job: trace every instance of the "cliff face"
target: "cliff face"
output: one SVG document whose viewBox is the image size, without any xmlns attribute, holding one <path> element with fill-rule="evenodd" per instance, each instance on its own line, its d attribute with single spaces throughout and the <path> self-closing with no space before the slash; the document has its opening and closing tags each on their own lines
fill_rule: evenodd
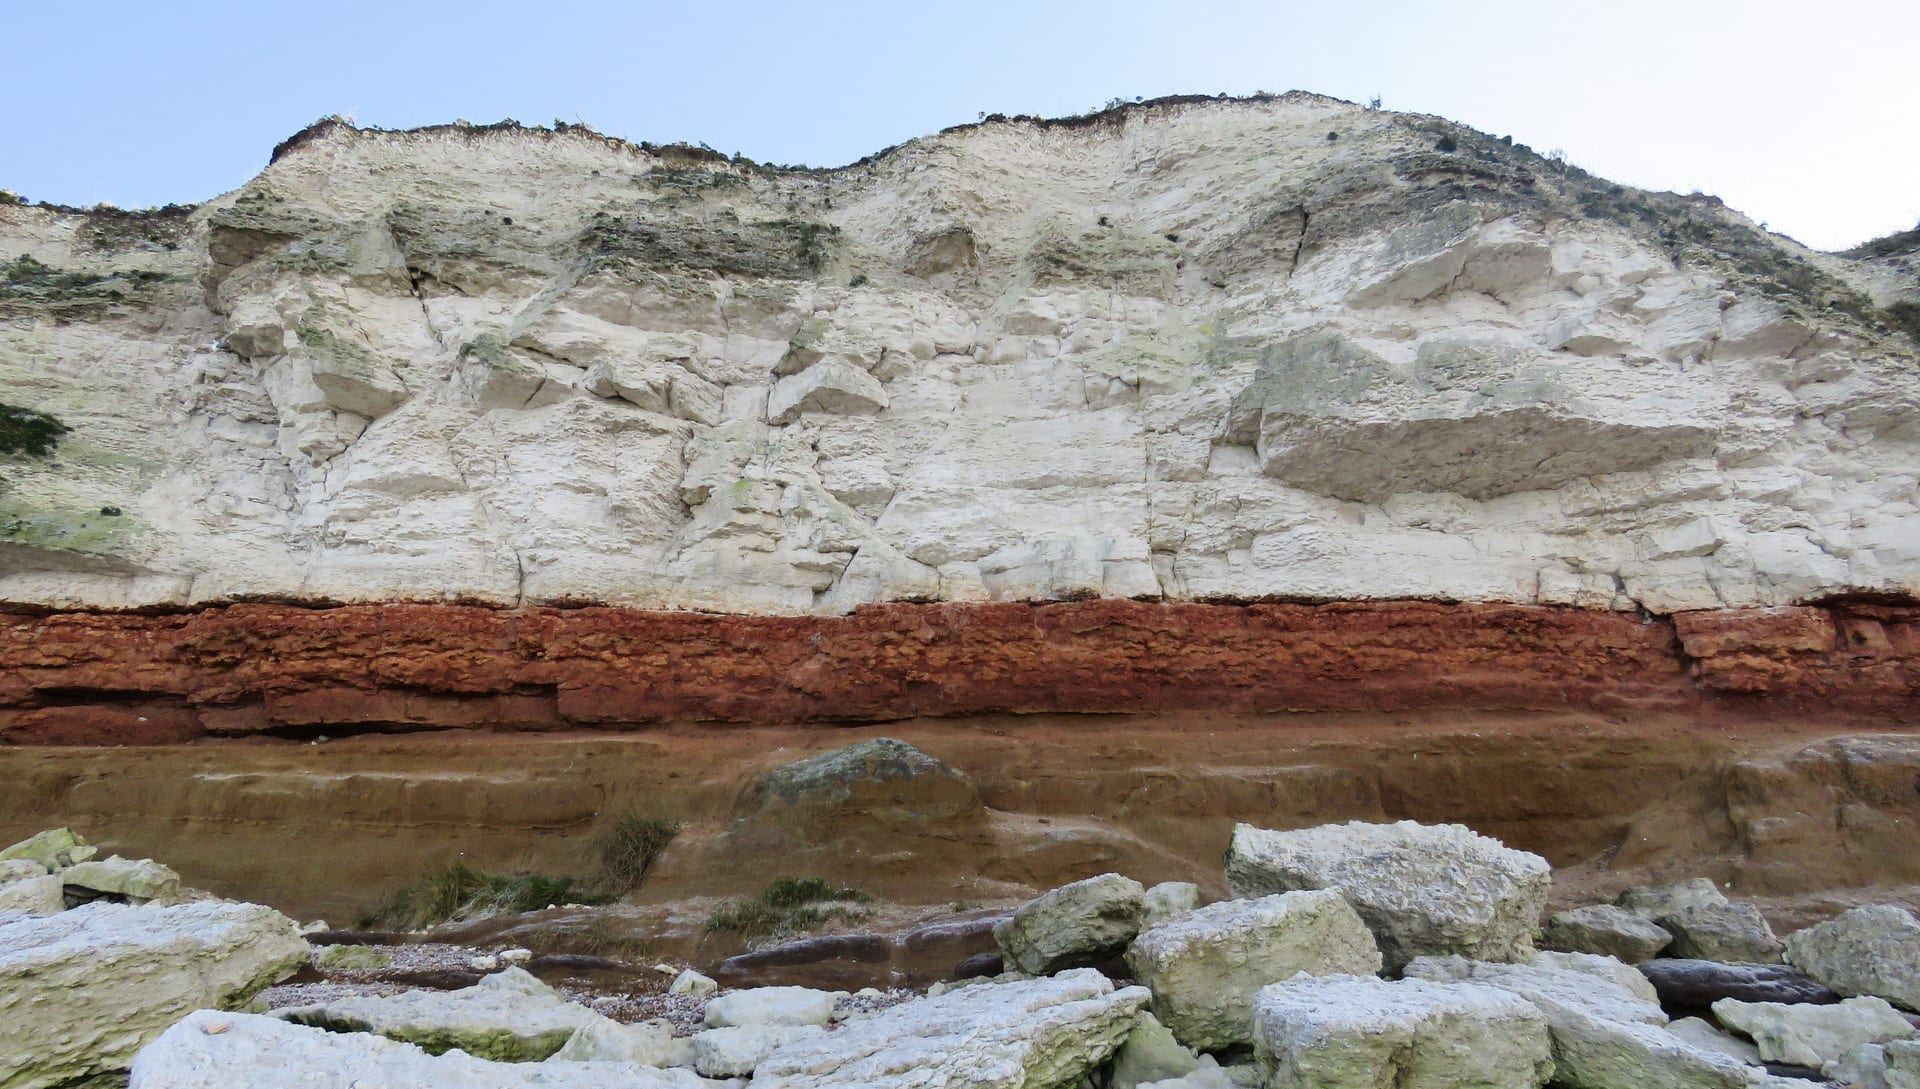
<svg viewBox="0 0 1920 1089">
<path fill-rule="evenodd" d="M 239 191 L 193 210 L 140 214 L 0 206 L 0 401 L 49 413 L 70 428 L 51 455 L 0 460 L 0 601 L 53 608 L 202 605 L 241 600 L 615 605 L 756 614 L 839 613 L 877 602 L 1426 598 L 1656 612 L 1779 605 L 1850 591 L 1920 592 L 1920 367 L 1897 323 L 1915 288 L 1899 254 L 1815 255 L 1763 234 L 1711 201 L 1631 192 L 1446 122 L 1294 94 L 1275 100 L 1150 104 L 1070 124 L 1001 120 L 929 137 L 836 172 L 778 171 L 684 149 L 642 149 L 579 131 L 451 128 L 387 134 L 324 122 L 281 147 L 272 166 Z"/>
</svg>

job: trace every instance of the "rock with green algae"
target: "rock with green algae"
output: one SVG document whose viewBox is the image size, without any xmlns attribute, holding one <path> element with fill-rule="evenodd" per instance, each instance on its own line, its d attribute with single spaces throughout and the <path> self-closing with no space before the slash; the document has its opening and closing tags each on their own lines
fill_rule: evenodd
<svg viewBox="0 0 1920 1089">
<path fill-rule="evenodd" d="M 390 967 L 394 964 L 393 954 L 369 946 L 349 945 L 334 945 L 321 948 L 314 952 L 312 960 L 315 967 L 324 970 L 378 969 Z"/>
<path fill-rule="evenodd" d="M 695 1089 L 715 1085 L 686 1070 L 664 1070 L 628 1062 L 507 1063 L 487 1060 L 456 1052 L 435 1056 L 418 1047 L 362 1033 L 333 1033 L 260 1016 L 202 1011 L 183 1019 L 137 1057 L 131 1073 L 130 1089 L 292 1089 L 315 1086 L 429 1086 L 468 1089 Z"/>
<path fill-rule="evenodd" d="M 417 990 L 389 996 L 351 996 L 320 1004 L 279 1009 L 272 1015 L 290 1022 L 342 1032 L 368 1032 L 417 1045 L 435 1056 L 456 1048 L 478 1057 L 509 1062 L 541 1061 L 557 1053 L 582 1026 L 607 1019 L 587 1007 L 565 1001 L 554 991 L 522 968 L 508 968 L 464 989 L 448 992 Z"/>
<path fill-rule="evenodd" d="M 163 907 L 97 903 L 46 916 L 16 915 L 0 919 L 0 1089 L 39 1089 L 123 1074 L 139 1050 L 186 1014 L 202 1008 L 234 1008 L 306 963 L 309 950 L 292 919 L 261 905 L 203 902 Z"/>
<path fill-rule="evenodd" d="M 57 871 L 75 863 L 91 858 L 94 849 L 88 846 L 84 839 L 70 829 L 65 827 L 43 831 L 0 851 L 0 862 L 23 859 L 37 862 L 48 871 Z"/>
<path fill-rule="evenodd" d="M 64 885 L 84 892 L 120 896 L 142 903 L 172 897 L 180 891 L 181 882 L 178 874 L 169 867 L 149 859 L 127 859 L 116 855 L 107 859 L 79 862 L 60 872 Z"/>
</svg>

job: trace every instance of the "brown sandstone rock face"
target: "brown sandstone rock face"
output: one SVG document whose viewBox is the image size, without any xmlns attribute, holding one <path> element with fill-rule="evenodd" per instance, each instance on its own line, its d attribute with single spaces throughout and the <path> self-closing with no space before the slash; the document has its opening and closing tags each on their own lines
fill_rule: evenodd
<svg viewBox="0 0 1920 1089">
<path fill-rule="evenodd" d="M 1679 614 L 1670 619 L 1566 608 L 1414 602 L 1220 605 L 1100 601 L 1054 604 L 882 605 L 844 617 L 726 616 L 607 608 L 504 610 L 446 604 L 302 608 L 245 604 L 162 616 L 79 612 L 0 617 L 0 740 L 17 744 L 162 743 L 217 736 L 472 728 L 548 730 L 671 722 L 850 722 L 1003 712 L 1141 713 L 1183 709 L 1242 712 L 1584 709 L 1619 713 L 1755 703 L 1883 714 L 1909 712 L 1920 698 L 1920 605 L 1863 603 Z"/>
</svg>

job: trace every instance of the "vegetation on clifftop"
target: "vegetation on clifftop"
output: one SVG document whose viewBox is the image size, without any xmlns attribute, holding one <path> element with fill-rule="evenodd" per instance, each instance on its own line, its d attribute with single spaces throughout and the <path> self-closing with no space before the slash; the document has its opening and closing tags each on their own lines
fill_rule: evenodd
<svg viewBox="0 0 1920 1089">
<path fill-rule="evenodd" d="M 31 409 L 0 403 L 0 455 L 46 456 L 52 453 L 61 437 L 72 429 L 49 414 Z"/>
</svg>

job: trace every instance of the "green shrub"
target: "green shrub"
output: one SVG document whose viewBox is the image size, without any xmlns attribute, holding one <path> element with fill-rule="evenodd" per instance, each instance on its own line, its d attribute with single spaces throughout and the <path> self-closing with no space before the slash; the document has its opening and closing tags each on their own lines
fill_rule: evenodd
<svg viewBox="0 0 1920 1089">
<path fill-rule="evenodd" d="M 820 878 L 775 878 L 756 898 L 729 901 L 711 914 L 707 926 L 709 932 L 731 933 L 750 937 L 783 935 L 806 931 L 836 919 L 860 919 L 869 915 L 868 909 L 846 905 L 869 903 L 873 897 L 861 890 L 848 887 L 835 887 Z"/>
<path fill-rule="evenodd" d="M 30 456 L 45 456 L 52 453 L 62 435 L 72 430 L 54 417 L 43 412 L 0 403 L 0 455 L 23 454 Z"/>
<path fill-rule="evenodd" d="M 679 822 L 643 816 L 636 813 L 628 813 L 617 820 L 598 842 L 598 852 L 607 877 L 618 887 L 630 889 L 640 883 L 657 858 L 678 834 L 681 826 Z"/>
<path fill-rule="evenodd" d="M 604 903 L 611 899 L 572 878 L 541 875 L 505 875 L 481 872 L 458 862 L 395 891 L 362 918 L 360 926 L 372 928 L 421 929 L 442 923 L 539 910 L 551 905 L 569 903 Z"/>
</svg>

